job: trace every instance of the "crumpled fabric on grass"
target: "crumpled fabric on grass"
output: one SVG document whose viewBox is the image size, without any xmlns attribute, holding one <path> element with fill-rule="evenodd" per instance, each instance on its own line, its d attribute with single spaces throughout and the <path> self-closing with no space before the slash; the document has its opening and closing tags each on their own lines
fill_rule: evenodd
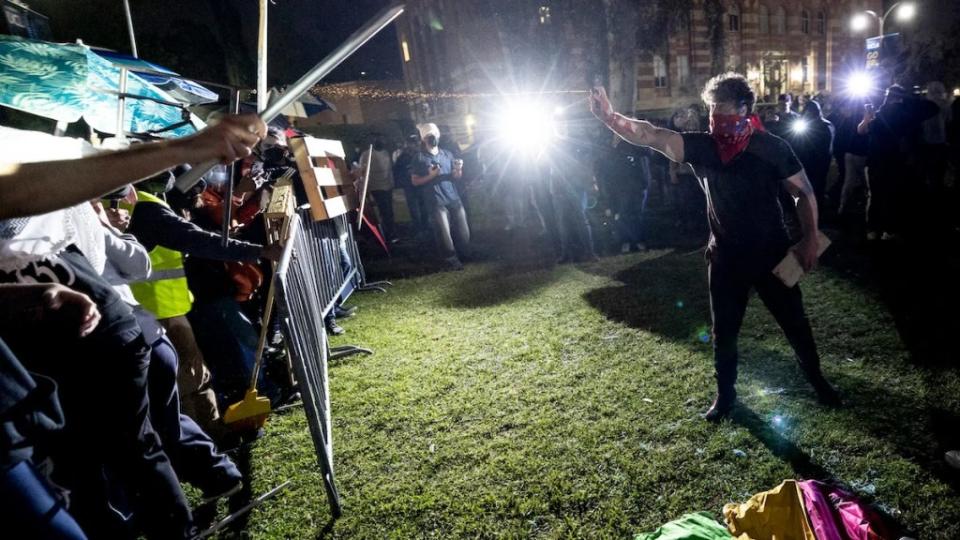
<svg viewBox="0 0 960 540">
<path fill-rule="evenodd" d="M 729 540 L 733 538 L 723 525 L 717 522 L 709 512 L 700 512 L 687 514 L 676 520 L 669 522 L 655 531 L 648 533 L 642 533 L 636 536 L 634 540 Z"/>
<path fill-rule="evenodd" d="M 795 480 L 786 480 L 777 487 L 769 491 L 758 493 L 742 504 L 732 503 L 725 505 L 723 512 L 729 531 L 739 540 L 818 540 L 814 534 L 808 520 L 802 494 L 800 488 Z"/>
<path fill-rule="evenodd" d="M 875 511 L 851 494 L 837 487 L 816 481 L 804 481 L 799 483 L 809 520 L 818 540 L 882 540 L 894 537 L 888 532 L 882 519 Z"/>
</svg>

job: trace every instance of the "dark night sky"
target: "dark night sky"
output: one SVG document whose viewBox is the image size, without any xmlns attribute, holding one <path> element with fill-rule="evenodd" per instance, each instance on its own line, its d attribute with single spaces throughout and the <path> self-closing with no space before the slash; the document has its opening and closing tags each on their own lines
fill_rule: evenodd
<svg viewBox="0 0 960 540">
<path fill-rule="evenodd" d="M 222 43 L 230 40 L 248 62 L 241 71 L 247 85 L 254 86 L 256 56 L 257 0 L 130 0 L 141 57 L 163 64 L 186 75 L 222 82 L 227 80 Z M 269 9 L 270 85 L 290 83 L 315 64 L 379 10 L 392 3 L 388 0 L 275 0 Z M 32 8 L 50 17 L 55 39 L 65 41 L 82 38 L 86 44 L 130 52 L 121 0 L 29 0 Z M 402 69 L 395 29 L 391 24 L 325 80 L 331 82 L 358 79 L 363 70 L 369 79 L 402 78 Z M 236 16 L 240 24 L 216 23 L 210 5 L 224 7 Z M 220 27 L 220 39 L 216 38 L 216 24 Z"/>
</svg>

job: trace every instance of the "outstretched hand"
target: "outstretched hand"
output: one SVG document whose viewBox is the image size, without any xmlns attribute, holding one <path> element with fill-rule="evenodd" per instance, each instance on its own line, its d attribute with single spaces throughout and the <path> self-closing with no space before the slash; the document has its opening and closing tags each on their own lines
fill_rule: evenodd
<svg viewBox="0 0 960 540">
<path fill-rule="evenodd" d="M 606 124 L 611 122 L 615 114 L 605 90 L 602 86 L 591 88 L 589 103 L 591 112 L 600 120 Z"/>
<path fill-rule="evenodd" d="M 197 156 L 196 162 L 210 161 L 214 160 L 224 164 L 228 164 L 236 160 L 244 158 L 250 155 L 253 149 L 266 134 L 267 130 L 266 125 L 256 114 L 249 113 L 241 115 L 230 115 L 221 119 L 219 123 L 208 127 L 190 139 L 190 147 Z"/>
</svg>

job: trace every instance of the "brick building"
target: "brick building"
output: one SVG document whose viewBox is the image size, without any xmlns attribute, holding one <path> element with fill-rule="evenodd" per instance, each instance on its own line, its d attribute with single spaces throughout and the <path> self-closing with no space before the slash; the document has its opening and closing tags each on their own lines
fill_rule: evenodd
<svg viewBox="0 0 960 540">
<path fill-rule="evenodd" d="M 397 24 L 407 90 L 416 96 L 411 102 L 413 118 L 449 125 L 453 132 L 468 136 L 487 108 L 501 100 L 498 95 L 546 90 L 561 104 L 585 96 L 563 93 L 587 88 L 597 74 L 607 81 L 610 95 L 619 109 L 655 115 L 698 100 L 704 80 L 726 68 L 746 74 L 761 97 L 787 92 L 811 94 L 841 89 L 844 74 L 863 64 L 864 36 L 849 31 L 850 15 L 865 9 L 881 10 L 881 0 L 745 0 L 740 2 L 717 0 L 687 0 L 690 9 L 673 14 L 669 28 L 653 45 L 640 50 L 640 23 L 623 15 L 630 9 L 649 14 L 655 2 L 629 2 L 625 0 L 408 0 L 406 13 Z"/>
<path fill-rule="evenodd" d="M 722 3 L 723 9 L 710 20 L 702 0 L 695 0 L 687 24 L 679 24 L 669 37 L 663 51 L 657 54 L 639 53 L 637 76 L 637 110 L 667 108 L 696 97 L 704 81 L 721 68 L 745 73 L 760 97 L 777 95 L 781 93 L 811 94 L 841 90 L 846 73 L 864 65 L 864 36 L 851 31 L 848 26 L 852 14 L 868 9 L 882 10 L 881 0 L 839 1 L 805 0 L 801 1 L 767 0 L 728 1 Z M 719 40 L 711 40 L 711 26 L 720 26 Z"/>
</svg>

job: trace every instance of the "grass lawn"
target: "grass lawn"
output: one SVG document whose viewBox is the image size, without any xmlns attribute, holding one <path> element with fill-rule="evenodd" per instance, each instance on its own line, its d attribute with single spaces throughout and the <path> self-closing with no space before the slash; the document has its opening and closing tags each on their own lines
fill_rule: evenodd
<svg viewBox="0 0 960 540">
<path fill-rule="evenodd" d="M 714 395 L 704 263 L 700 252 L 657 250 L 572 266 L 547 266 L 519 256 L 468 265 L 466 271 L 397 279 L 389 294 L 359 293 L 350 300 L 360 308 L 357 316 L 343 324 L 349 332 L 333 344 L 354 343 L 374 348 L 375 355 L 350 357 L 330 365 L 336 473 L 345 515 L 332 525 L 303 411 L 275 415 L 251 455 L 254 492 L 260 493 L 289 478 L 293 487 L 251 515 L 242 528 L 250 538 L 456 538 L 461 537 L 628 538 L 692 511 L 708 510 L 719 518 L 724 503 L 741 501 L 788 478 L 834 478 L 852 488 L 920 538 L 960 538 L 960 500 L 957 475 L 942 464 L 943 441 L 960 428 L 960 378 L 956 367 L 922 365 L 911 351 L 921 340 L 903 338 L 902 321 L 879 291 L 850 271 L 827 266 L 803 282 L 806 304 L 823 357 L 825 374 L 844 392 L 848 406 L 832 411 L 817 405 L 777 327 L 757 299 L 752 299 L 741 337 L 740 408 L 734 419 L 714 427 L 699 418 Z"/>
</svg>

